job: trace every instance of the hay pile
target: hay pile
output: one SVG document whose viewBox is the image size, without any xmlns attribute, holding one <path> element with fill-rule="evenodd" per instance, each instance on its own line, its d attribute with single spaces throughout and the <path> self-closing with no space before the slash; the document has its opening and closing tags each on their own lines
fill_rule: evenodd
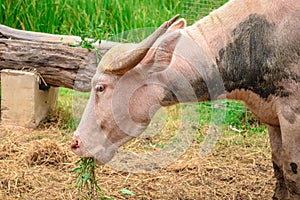
<svg viewBox="0 0 300 200">
<path fill-rule="evenodd" d="M 250 137 L 238 136 L 234 138 L 230 135 L 223 137 L 211 155 L 200 160 L 198 156 L 198 143 L 193 146 L 182 158 L 170 166 L 157 172 L 145 174 L 136 174 L 114 171 L 105 166 L 98 167 L 97 172 L 99 185 L 106 195 L 115 199 L 208 199 L 232 199 L 236 200 L 255 199 L 271 199 L 273 193 L 274 183 L 273 173 L 270 158 L 270 150 L 266 133 L 264 137 L 258 137 L 254 135 Z M 71 136 L 63 133 L 56 129 L 33 130 L 29 129 L 0 127 L 0 199 L 6 200 L 15 199 L 80 199 L 75 187 L 76 181 L 76 174 L 69 172 L 76 167 L 74 163 L 78 159 L 69 149 Z M 124 188 L 131 191 L 134 195 L 121 193 Z M 132 144 L 130 148 L 135 148 Z"/>
<path fill-rule="evenodd" d="M 70 194 L 61 192 L 67 190 L 72 194 L 74 191 L 71 184 L 73 179 L 72 174 L 68 174 L 68 172 L 73 166 L 72 154 L 68 149 L 63 146 L 67 145 L 60 141 L 65 137 L 56 132 L 41 131 L 28 129 L 7 127 L 0 127 L 0 134 L 1 141 L 0 148 L 0 199 L 57 199 L 70 198 Z"/>
<path fill-rule="evenodd" d="M 66 152 L 63 151 L 57 143 L 56 141 L 47 139 L 42 139 L 44 140 L 36 141 L 32 141 L 27 152 L 26 151 L 25 159 L 28 165 L 31 166 L 37 165 L 54 166 L 60 166 L 60 163 L 66 163 L 70 161 Z"/>
</svg>

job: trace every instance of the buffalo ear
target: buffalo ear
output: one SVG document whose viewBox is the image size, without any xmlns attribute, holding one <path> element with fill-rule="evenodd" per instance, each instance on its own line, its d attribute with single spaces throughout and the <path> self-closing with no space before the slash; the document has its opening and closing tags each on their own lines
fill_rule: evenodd
<svg viewBox="0 0 300 200">
<path fill-rule="evenodd" d="M 179 20 L 170 26 L 169 30 L 173 31 L 179 29 L 184 29 L 185 28 L 187 23 L 186 24 L 186 20 L 182 18 L 182 19 Z"/>
<path fill-rule="evenodd" d="M 149 74 L 150 73 L 157 72 L 165 70 L 170 64 L 172 60 L 176 46 L 181 37 L 181 33 L 177 32 L 174 32 L 169 34 L 164 38 L 163 38 L 161 42 L 155 50 L 154 56 L 153 54 L 147 55 L 152 57 L 152 59 L 150 58 L 145 57 L 145 60 L 148 60 L 148 63 L 143 63 L 147 65 Z"/>
<path fill-rule="evenodd" d="M 165 37 L 158 46 L 158 51 L 162 51 L 160 52 L 168 54 L 173 54 L 173 53 L 178 42 L 182 35 L 178 32 L 173 32 Z M 159 54 L 155 55 L 158 56 L 159 56 Z"/>
</svg>

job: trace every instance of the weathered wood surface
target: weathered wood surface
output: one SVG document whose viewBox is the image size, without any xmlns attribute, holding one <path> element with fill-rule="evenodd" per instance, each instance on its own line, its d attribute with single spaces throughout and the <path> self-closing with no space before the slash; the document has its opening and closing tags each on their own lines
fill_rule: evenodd
<svg viewBox="0 0 300 200">
<path fill-rule="evenodd" d="M 112 47 L 118 43 L 106 41 L 97 42 L 93 44 L 96 49 L 90 50 L 82 48 L 79 45 L 81 38 L 76 36 L 56 35 L 19 30 L 13 29 L 3 25 L 0 25 L 0 70 L 4 69 L 31 70 L 36 70 L 49 85 L 70 88 L 80 91 L 90 91 L 90 81 L 96 69 L 98 60 Z"/>
</svg>

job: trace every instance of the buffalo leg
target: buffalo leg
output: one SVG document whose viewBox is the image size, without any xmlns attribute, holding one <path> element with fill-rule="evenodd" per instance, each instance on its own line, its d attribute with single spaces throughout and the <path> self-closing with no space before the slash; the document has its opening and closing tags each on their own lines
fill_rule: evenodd
<svg viewBox="0 0 300 200">
<path fill-rule="evenodd" d="M 292 200 L 300 200 L 300 168 L 299 170 L 300 164 L 300 134 L 296 135 L 296 133 L 294 132 L 290 132 L 286 134 L 284 132 L 283 141 L 283 172 L 286 186 L 289 192 L 289 199 Z M 294 133 L 293 135 L 291 134 Z"/>
<path fill-rule="evenodd" d="M 296 112 L 299 106 L 297 101 L 294 103 L 286 104 L 281 108 L 283 108 L 279 116 L 280 125 L 282 137 L 282 160 L 284 180 L 288 191 L 288 200 L 300 200 L 300 141 L 300 113 Z"/>
<path fill-rule="evenodd" d="M 272 151 L 272 161 L 274 170 L 274 174 L 276 179 L 276 184 L 275 191 L 274 195 L 272 199 L 275 200 L 282 200 L 287 199 L 288 195 L 288 192 L 285 184 L 283 172 L 282 155 L 282 143 L 280 127 L 270 126 L 268 126 L 268 130 L 270 138 L 271 147 Z"/>
</svg>

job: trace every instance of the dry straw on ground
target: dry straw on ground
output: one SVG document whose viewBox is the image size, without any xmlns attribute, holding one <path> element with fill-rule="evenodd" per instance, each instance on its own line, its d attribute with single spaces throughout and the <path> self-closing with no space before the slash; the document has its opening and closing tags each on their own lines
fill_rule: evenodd
<svg viewBox="0 0 300 200">
<path fill-rule="evenodd" d="M 68 156 L 66 152 L 62 150 L 55 140 L 44 139 L 43 140 L 31 142 L 30 146 L 25 156 L 26 163 L 30 166 L 38 165 L 53 166 L 58 166 L 61 164 L 59 163 L 64 163 L 69 162 Z"/>
<path fill-rule="evenodd" d="M 194 144 L 182 158 L 165 169 L 149 174 L 135 174 L 115 171 L 104 166 L 97 168 L 97 174 L 99 185 L 106 195 L 115 199 L 183 199 L 187 200 L 202 199 L 230 199 L 234 200 L 259 199 L 271 199 L 274 186 L 274 180 L 270 157 L 270 150 L 266 133 L 264 138 L 253 136 L 245 138 L 241 136 L 223 136 L 214 150 L 210 155 L 200 160 L 198 156 L 198 144 Z M 69 149 L 71 138 L 69 134 L 65 134 L 56 129 L 33 130 L 29 129 L 0 127 L 0 199 L 6 200 L 25 199 L 81 199 L 75 189 L 76 175 L 68 171 L 75 168 L 74 162 L 78 159 Z M 121 192 L 124 188 L 133 192 L 133 196 Z M 130 145 L 131 149 L 139 145 Z"/>
</svg>

